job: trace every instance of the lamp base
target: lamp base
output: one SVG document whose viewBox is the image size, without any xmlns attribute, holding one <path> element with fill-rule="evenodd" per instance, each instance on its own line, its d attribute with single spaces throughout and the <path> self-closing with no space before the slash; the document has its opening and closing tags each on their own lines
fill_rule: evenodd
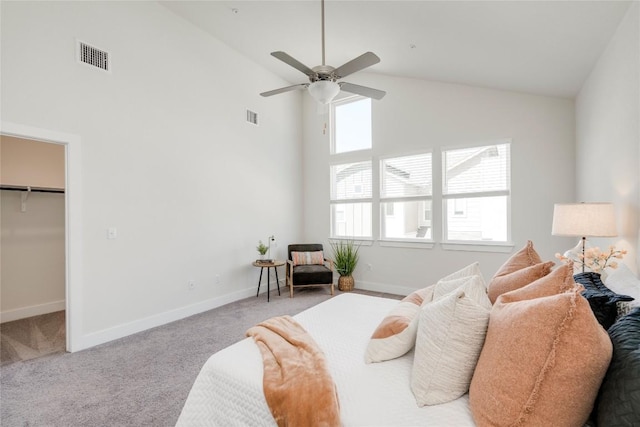
<svg viewBox="0 0 640 427">
<path fill-rule="evenodd" d="M 584 237 L 577 242 L 576 246 L 566 251 L 563 255 L 568 258 L 574 260 L 574 274 L 578 273 L 585 272 L 584 256 L 584 252 L 586 248 L 590 247 L 586 238 Z"/>
</svg>

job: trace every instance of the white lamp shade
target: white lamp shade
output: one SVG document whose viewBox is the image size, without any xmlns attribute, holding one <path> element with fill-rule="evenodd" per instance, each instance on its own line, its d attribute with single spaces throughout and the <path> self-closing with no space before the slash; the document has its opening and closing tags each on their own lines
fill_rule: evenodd
<svg viewBox="0 0 640 427">
<path fill-rule="evenodd" d="M 327 104 L 332 101 L 335 96 L 340 92 L 340 86 L 335 82 L 327 80 L 320 80 L 309 84 L 308 90 L 312 97 L 318 102 L 322 104 Z"/>
<path fill-rule="evenodd" d="M 613 204 L 609 203 L 575 203 L 571 204 L 554 204 L 554 211 L 552 229 L 552 235 L 562 236 L 603 237 L 612 237 L 617 236 L 615 213 Z"/>
</svg>

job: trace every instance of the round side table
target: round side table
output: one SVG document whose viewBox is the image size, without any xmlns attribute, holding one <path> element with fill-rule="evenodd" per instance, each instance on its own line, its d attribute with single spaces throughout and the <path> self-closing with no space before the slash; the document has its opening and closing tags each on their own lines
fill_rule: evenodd
<svg viewBox="0 0 640 427">
<path fill-rule="evenodd" d="M 257 260 L 252 263 L 253 266 L 261 268 L 256 297 L 258 297 L 262 278 L 263 269 L 267 267 L 267 297 L 268 303 L 270 300 L 270 269 L 273 268 L 275 272 L 276 277 L 276 281 L 278 289 L 278 294 L 280 297 L 279 277 L 278 279 L 277 267 L 284 266 L 286 262 L 277 260 L 267 261 L 263 261 Z"/>
</svg>

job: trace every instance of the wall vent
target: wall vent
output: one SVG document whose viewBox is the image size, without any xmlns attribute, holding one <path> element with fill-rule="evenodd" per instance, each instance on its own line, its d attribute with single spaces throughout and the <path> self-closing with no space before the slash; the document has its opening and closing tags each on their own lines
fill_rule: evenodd
<svg viewBox="0 0 640 427">
<path fill-rule="evenodd" d="M 257 113 L 247 109 L 246 112 L 246 121 L 254 125 L 258 125 L 258 115 Z"/>
<path fill-rule="evenodd" d="M 111 72 L 110 60 L 110 56 L 108 52 L 98 49 L 81 41 L 77 41 L 78 61 L 85 64 L 96 67 L 104 71 Z"/>
</svg>

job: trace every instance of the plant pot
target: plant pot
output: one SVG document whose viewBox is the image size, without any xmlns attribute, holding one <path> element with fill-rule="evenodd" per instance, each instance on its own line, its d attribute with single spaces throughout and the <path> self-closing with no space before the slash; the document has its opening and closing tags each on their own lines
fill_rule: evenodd
<svg viewBox="0 0 640 427">
<path fill-rule="evenodd" d="M 353 290 L 354 288 L 354 278 L 351 276 L 340 276 L 338 282 L 338 290 L 348 292 Z"/>
</svg>

